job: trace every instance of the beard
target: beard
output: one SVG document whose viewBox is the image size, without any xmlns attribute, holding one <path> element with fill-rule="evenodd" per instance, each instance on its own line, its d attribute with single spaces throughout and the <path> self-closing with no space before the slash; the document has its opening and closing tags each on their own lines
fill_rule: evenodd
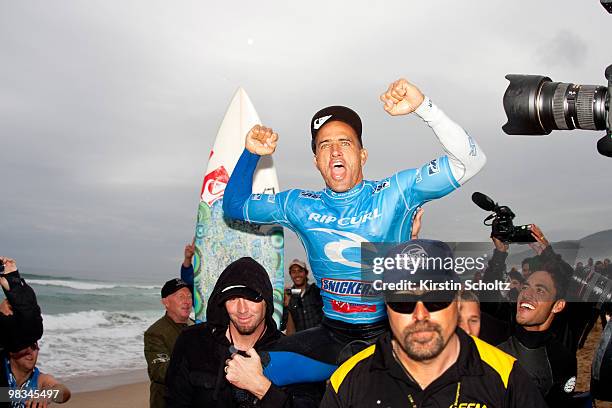
<svg viewBox="0 0 612 408">
<path fill-rule="evenodd" d="M 442 352 L 446 345 L 442 335 L 442 328 L 436 324 L 428 322 L 418 322 L 413 326 L 406 328 L 402 334 L 403 339 L 396 339 L 398 344 L 409 358 L 415 361 L 421 362 L 435 358 Z M 418 336 L 424 335 L 428 336 L 424 338 Z"/>
<path fill-rule="evenodd" d="M 238 323 L 240 322 L 233 320 L 230 316 L 230 321 L 231 321 L 234 327 L 238 332 L 241 335 L 250 335 L 254 333 L 257 329 L 263 322 L 264 320 L 255 321 L 252 323 L 246 324 Z"/>
</svg>

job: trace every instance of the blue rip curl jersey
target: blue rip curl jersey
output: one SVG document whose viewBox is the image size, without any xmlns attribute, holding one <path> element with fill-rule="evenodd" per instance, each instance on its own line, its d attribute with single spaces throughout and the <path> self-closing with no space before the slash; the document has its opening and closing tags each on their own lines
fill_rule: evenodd
<svg viewBox="0 0 612 408">
<path fill-rule="evenodd" d="M 251 153 L 245 149 L 238 161 L 225 191 L 223 208 L 227 217 L 263 224 L 274 223 L 289 228 L 297 234 L 305 249 L 314 278 L 321 291 L 324 305 L 323 312 L 328 318 L 352 324 L 369 324 L 384 320 L 386 316 L 384 300 L 368 293 L 372 288 L 371 282 L 362 281 L 361 260 L 361 243 L 366 242 L 403 242 L 410 239 L 413 219 L 416 210 L 428 201 L 445 196 L 460 186 L 452 174 L 447 155 L 435 159 L 418 168 L 404 170 L 379 181 L 364 180 L 347 192 L 337 193 L 328 188 L 321 191 L 312 191 L 293 189 L 273 194 L 251 194 L 253 174 L 260 156 Z"/>
</svg>

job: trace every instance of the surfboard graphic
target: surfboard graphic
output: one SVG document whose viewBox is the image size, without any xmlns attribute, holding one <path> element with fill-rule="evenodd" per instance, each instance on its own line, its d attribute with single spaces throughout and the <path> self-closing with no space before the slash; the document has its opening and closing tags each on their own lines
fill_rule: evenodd
<svg viewBox="0 0 612 408">
<path fill-rule="evenodd" d="M 222 207 L 224 190 L 235 166 L 244 148 L 245 136 L 252 127 L 260 122 L 257 112 L 244 89 L 238 88 L 227 110 L 216 137 L 202 184 L 195 233 L 194 278 L 195 316 L 198 321 L 206 321 L 206 304 L 218 277 L 228 264 L 244 256 L 250 256 L 262 264 L 269 274 L 274 290 L 274 317 L 278 324 L 282 316 L 282 306 L 284 282 L 284 237 L 282 227 L 275 225 L 257 225 L 239 221 L 224 219 Z M 279 191 L 278 180 L 271 155 L 261 158 L 255 173 L 252 193 L 261 193 L 272 194 Z"/>
</svg>

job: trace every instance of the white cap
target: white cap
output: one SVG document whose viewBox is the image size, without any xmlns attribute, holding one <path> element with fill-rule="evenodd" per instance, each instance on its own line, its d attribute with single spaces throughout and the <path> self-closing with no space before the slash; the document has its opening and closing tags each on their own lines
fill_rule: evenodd
<svg viewBox="0 0 612 408">
<path fill-rule="evenodd" d="M 308 269 L 305 263 L 302 261 L 296 258 L 289 264 L 289 268 L 291 268 L 291 266 L 296 265 L 300 266 L 303 269 L 307 271 L 308 271 Z"/>
</svg>

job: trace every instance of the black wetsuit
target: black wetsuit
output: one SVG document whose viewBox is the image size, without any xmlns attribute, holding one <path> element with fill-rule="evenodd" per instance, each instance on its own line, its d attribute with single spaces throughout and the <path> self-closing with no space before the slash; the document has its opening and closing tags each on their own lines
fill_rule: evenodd
<svg viewBox="0 0 612 408">
<path fill-rule="evenodd" d="M 568 406 L 567 403 L 571 403 L 571 396 L 576 384 L 577 362 L 576 355 L 566 348 L 563 343 L 556 338 L 551 330 L 540 332 L 529 332 L 520 326 L 516 324 L 513 334 L 497 347 L 516 358 L 534 381 L 550 406 Z"/>
</svg>

